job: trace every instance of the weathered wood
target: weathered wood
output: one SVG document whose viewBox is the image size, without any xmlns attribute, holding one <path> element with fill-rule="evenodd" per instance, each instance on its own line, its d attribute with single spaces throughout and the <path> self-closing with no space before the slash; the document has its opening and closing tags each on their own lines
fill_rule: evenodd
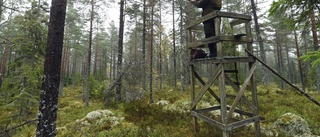
<svg viewBox="0 0 320 137">
<path fill-rule="evenodd" d="M 253 116 L 255 117 L 247 118 L 247 119 L 232 123 L 232 124 L 226 126 L 225 129 L 227 131 L 232 131 L 232 130 L 240 127 L 245 126 L 249 124 L 260 120 L 260 116 Z"/>
<path fill-rule="evenodd" d="M 254 58 L 249 56 L 250 57 L 235 57 L 225 56 L 222 58 L 217 57 L 215 58 L 210 58 L 194 59 L 189 61 L 189 65 L 195 65 L 197 63 L 205 64 L 209 64 L 226 63 L 244 63 L 253 62 L 255 61 Z"/>
<path fill-rule="evenodd" d="M 227 120 L 229 119 L 234 111 L 235 108 L 243 94 L 247 85 L 249 84 L 251 77 L 253 74 L 256 68 L 256 67 L 255 63 L 250 70 L 247 77 L 238 93 L 236 98 L 233 103 L 229 112 L 227 116 Z"/>
<path fill-rule="evenodd" d="M 238 34 L 233 36 L 216 36 L 196 41 L 194 44 L 190 44 L 192 45 L 188 48 L 206 48 L 206 45 L 210 43 L 216 43 L 220 41 L 222 42 L 227 41 L 225 42 L 230 42 L 235 45 L 240 44 L 246 44 L 251 43 L 253 42 L 253 38 L 251 37 L 243 36 L 239 38 Z"/>
<path fill-rule="evenodd" d="M 241 24 L 249 22 L 248 20 L 239 19 L 235 19 L 233 20 L 229 23 L 231 27 Z"/>
<path fill-rule="evenodd" d="M 300 93 L 302 94 L 315 104 L 319 106 L 320 106 L 320 102 L 315 99 L 301 89 L 295 85 L 293 84 L 285 78 L 281 76 L 278 72 L 270 67 L 260 59 L 254 55 L 249 51 L 246 48 L 245 51 L 252 56 L 257 60 L 264 66 L 269 69 L 269 70 L 280 78 L 284 81 L 289 85 L 295 89 Z"/>
<path fill-rule="evenodd" d="M 194 98 L 192 102 L 191 109 L 195 108 L 196 105 L 202 97 L 210 87 L 212 84 L 217 78 L 221 72 L 222 68 L 222 64 L 220 64 L 214 72 L 213 78 L 209 79 L 207 83 L 202 87 L 199 94 Z"/>
<path fill-rule="evenodd" d="M 191 66 L 190 70 L 191 82 L 191 92 L 192 90 L 191 99 L 191 103 L 194 99 L 195 97 L 195 77 L 193 71 L 194 73 L 194 66 Z M 193 117 L 193 124 L 194 132 L 196 133 L 198 132 L 198 128 L 197 119 L 196 117 Z M 195 110 L 197 108 L 195 107 L 193 108 L 191 108 L 191 110 Z"/>
<path fill-rule="evenodd" d="M 226 82 L 231 85 L 231 86 L 234 90 L 237 94 L 240 90 L 240 88 L 236 86 L 230 78 L 226 76 Z M 252 104 L 245 96 L 242 96 L 242 98 L 252 111 L 256 109 L 258 108 Z"/>
<path fill-rule="evenodd" d="M 215 121 L 211 119 L 206 116 L 201 114 L 194 111 L 191 111 L 191 115 L 197 117 L 206 122 L 212 125 L 213 126 L 217 127 L 224 131 L 226 131 L 225 125 L 217 121 Z"/>
<path fill-rule="evenodd" d="M 190 29 L 195 26 L 199 24 L 200 24 L 205 21 L 216 17 L 217 16 L 217 12 L 220 12 L 217 10 L 214 11 L 202 17 L 198 18 L 193 21 L 188 25 L 187 26 L 187 27 L 185 28 Z"/>
<path fill-rule="evenodd" d="M 220 98 L 215 94 L 213 90 L 209 87 L 208 90 L 209 92 L 216 100 L 217 101 L 220 103 Z M 205 85 L 206 84 L 202 78 L 195 72 L 194 73 L 195 77 L 199 80 L 202 85 Z"/>
<path fill-rule="evenodd" d="M 203 22 L 212 18 L 218 17 L 231 18 L 236 19 L 240 19 L 244 20 L 251 21 L 252 19 L 250 15 L 238 14 L 239 13 L 225 12 L 217 10 L 214 11 L 204 16 L 199 18 L 192 22 L 188 25 L 187 26 L 187 27 L 185 28 L 190 29 L 195 26 Z"/>
<path fill-rule="evenodd" d="M 197 110 L 194 110 L 199 113 L 204 113 L 217 110 L 221 109 L 221 106 L 212 106 L 214 107 L 205 108 Z M 247 112 L 242 110 L 236 109 L 235 108 L 234 112 L 244 115 L 248 116 L 249 117 L 253 117 L 254 116 L 253 113 Z M 230 110 L 230 107 L 227 106 L 227 110 Z"/>
</svg>

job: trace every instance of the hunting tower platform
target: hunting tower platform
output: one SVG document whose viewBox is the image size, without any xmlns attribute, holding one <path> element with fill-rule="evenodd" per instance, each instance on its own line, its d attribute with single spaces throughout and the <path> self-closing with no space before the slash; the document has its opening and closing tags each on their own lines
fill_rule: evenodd
<svg viewBox="0 0 320 137">
<path fill-rule="evenodd" d="M 196 19 L 187 25 L 188 36 L 187 39 L 188 47 L 191 55 L 191 49 L 200 48 L 208 48 L 208 43 L 216 43 L 217 49 L 217 57 L 213 58 L 205 58 L 193 59 L 190 57 L 189 65 L 190 67 L 191 87 L 192 94 L 191 111 L 193 118 L 194 131 L 197 132 L 199 131 L 198 119 L 202 120 L 219 129 L 222 130 L 223 137 L 228 137 L 231 131 L 233 130 L 247 125 L 253 123 L 256 137 L 260 137 L 260 122 L 261 118 L 259 115 L 257 93 L 257 91 L 254 73 L 256 69 L 256 59 L 252 56 L 245 53 L 241 56 L 237 54 L 230 56 L 226 56 L 223 49 L 226 44 L 229 44 L 235 52 L 237 45 L 243 45 L 242 48 L 252 53 L 253 49 L 252 45 L 253 39 L 252 37 L 250 23 L 252 19 L 251 16 L 241 14 L 219 11 L 214 11 L 204 16 Z M 203 39 L 198 39 L 200 34 L 204 35 L 202 22 L 214 18 L 215 26 L 215 36 Z M 206 93 L 211 97 L 212 102 L 216 102 L 217 105 L 213 105 L 209 107 L 205 108 L 198 107 L 203 98 Z M 207 74 L 203 76 L 199 75 L 197 67 L 200 65 L 210 65 L 215 69 L 208 70 Z M 239 82 L 239 73 L 238 69 L 239 64 L 244 65 L 247 71 L 240 71 L 244 73 L 243 82 Z M 230 26 L 232 34 L 222 35 L 221 30 L 228 25 Z M 239 27 L 245 30 L 240 34 L 233 34 L 234 27 Z M 213 116 L 211 115 L 213 111 L 221 112 L 219 116 Z M 200 84 L 200 88 L 196 88 L 196 78 Z M 212 85 L 216 85 L 218 87 L 216 91 L 213 89 Z M 227 85 L 230 85 L 231 91 L 227 90 Z M 224 21 L 223 25 L 221 25 L 221 21 Z"/>
</svg>

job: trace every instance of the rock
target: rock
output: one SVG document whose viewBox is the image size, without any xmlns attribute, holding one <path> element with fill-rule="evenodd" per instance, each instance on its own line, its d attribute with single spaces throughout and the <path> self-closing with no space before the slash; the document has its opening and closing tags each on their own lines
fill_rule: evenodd
<svg viewBox="0 0 320 137">
<path fill-rule="evenodd" d="M 283 133 L 289 136 L 298 137 L 311 137 L 311 131 L 306 120 L 305 120 L 299 116 L 291 113 L 286 113 L 281 116 L 271 125 L 271 129 L 282 132 Z"/>
<path fill-rule="evenodd" d="M 97 111 L 92 111 L 88 113 L 85 117 L 81 119 L 77 119 L 75 123 L 79 126 L 82 127 L 86 127 L 92 125 L 110 124 L 111 127 L 116 125 L 120 124 L 121 120 L 122 122 L 124 118 L 120 118 L 115 116 L 114 115 L 110 110 L 95 110 Z"/>
<path fill-rule="evenodd" d="M 126 99 L 124 99 L 128 102 L 132 102 L 132 101 L 141 99 L 144 95 L 146 93 L 142 90 L 132 90 L 130 91 L 126 91 Z"/>
<path fill-rule="evenodd" d="M 156 103 L 156 104 L 161 106 L 165 106 L 169 104 L 170 102 L 166 100 L 161 100 Z"/>
</svg>

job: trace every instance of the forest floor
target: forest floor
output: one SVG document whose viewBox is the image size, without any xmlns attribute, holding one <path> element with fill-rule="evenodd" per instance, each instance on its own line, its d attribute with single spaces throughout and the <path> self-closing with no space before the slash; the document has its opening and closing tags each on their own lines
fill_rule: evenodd
<svg viewBox="0 0 320 137">
<path fill-rule="evenodd" d="M 213 136 L 213 137 L 222 135 L 221 131 L 205 122 L 198 120 L 200 129 L 199 133 L 195 135 L 193 131 L 193 118 L 188 110 L 190 105 L 191 100 L 190 89 L 186 89 L 183 93 L 177 88 L 165 88 L 160 91 L 154 91 L 154 103 L 150 103 L 148 93 L 146 93 L 142 99 L 131 102 L 122 102 L 118 103 L 112 102 L 105 102 L 100 99 L 92 98 L 90 100 L 89 107 L 85 107 L 81 97 L 82 91 L 82 87 L 65 87 L 65 96 L 59 98 L 59 107 L 57 121 L 57 137 L 78 137 L 82 136 L 87 137 L 123 136 L 136 137 L 182 137 L 180 136 L 190 137 L 195 136 L 204 137 Z M 289 112 L 300 116 L 307 121 L 313 135 L 320 135 L 320 107 L 314 104 L 305 97 L 292 89 L 282 90 L 274 85 L 258 86 L 258 95 L 260 115 L 266 119 L 261 122 L 262 127 L 268 126 L 277 120 L 278 117 Z M 36 123 L 35 121 L 33 124 L 28 124 L 18 128 L 10 133 L 11 136 L 21 137 L 34 136 Z M 112 116 L 112 120 L 100 122 L 94 121 L 88 117 L 89 113 L 98 110 L 106 110 L 113 113 L 108 116 Z M 231 132 L 231 136 L 244 136 L 248 137 L 255 136 L 251 126 L 246 126 L 235 130 Z M 209 104 L 211 105 L 215 103 L 210 95 L 205 94 L 200 103 L 200 107 Z M 310 93 L 310 95 L 320 101 L 320 96 L 318 93 Z M 9 116 L 10 112 L 6 112 L 1 117 Z M 15 125 L 10 123 L 9 127 Z M 227 91 L 232 89 L 227 88 Z M 35 114 L 37 112 L 35 108 Z M 263 134 L 262 136 L 267 136 Z"/>
</svg>

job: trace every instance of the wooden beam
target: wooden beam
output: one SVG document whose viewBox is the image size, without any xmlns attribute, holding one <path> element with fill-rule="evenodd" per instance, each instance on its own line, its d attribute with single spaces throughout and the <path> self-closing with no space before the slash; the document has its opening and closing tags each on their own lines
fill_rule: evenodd
<svg viewBox="0 0 320 137">
<path fill-rule="evenodd" d="M 209 92 L 216 100 L 217 101 L 220 103 L 220 98 L 215 94 L 213 90 L 209 87 L 208 90 Z M 202 78 L 195 72 L 194 73 L 195 77 L 199 80 L 202 85 L 205 85 L 206 84 Z"/>
<path fill-rule="evenodd" d="M 234 112 L 234 108 L 235 109 L 237 104 L 238 104 L 240 99 L 244 93 L 246 87 L 250 81 L 251 78 L 254 73 L 255 69 L 256 69 L 256 65 L 254 63 L 247 76 L 247 77 L 238 93 L 236 98 L 233 103 L 229 112 L 228 111 L 227 120 L 231 117 L 233 112 Z"/>
<path fill-rule="evenodd" d="M 191 109 L 193 110 L 196 106 L 196 105 L 199 101 L 209 88 L 212 84 L 217 78 L 220 74 L 222 70 L 222 64 L 220 64 L 217 68 L 214 73 L 213 78 L 209 79 L 207 83 L 201 88 L 200 93 L 196 96 L 192 102 Z"/>
<path fill-rule="evenodd" d="M 248 20 L 239 19 L 235 19 L 233 20 L 229 23 L 231 27 L 244 23 L 249 22 Z"/>
<path fill-rule="evenodd" d="M 231 86 L 237 94 L 238 93 L 239 93 L 240 88 L 235 85 L 231 79 L 227 76 L 226 77 L 226 82 L 231 85 Z M 244 95 L 242 98 L 249 107 L 251 110 L 252 111 L 253 111 L 258 108 L 252 104 Z"/>
<path fill-rule="evenodd" d="M 224 56 L 224 57 L 208 58 L 194 59 L 189 61 L 189 65 L 195 65 L 196 63 L 207 64 L 211 64 L 228 63 L 242 63 L 255 62 L 255 59 L 254 58 L 249 56 L 245 57 L 232 57 Z"/>
<path fill-rule="evenodd" d="M 235 122 L 231 124 L 227 125 L 225 129 L 227 130 L 225 131 L 232 131 L 234 129 L 247 125 L 254 122 L 260 121 L 260 116 L 255 116 L 250 118 L 249 118 L 236 122 Z"/>
<path fill-rule="evenodd" d="M 257 60 L 264 66 L 269 69 L 269 70 L 280 78 L 292 87 L 302 94 L 315 104 L 319 106 L 320 108 L 320 102 L 315 99 L 308 94 L 304 91 L 295 85 L 293 84 L 285 78 L 281 76 L 278 72 L 270 67 L 265 63 L 257 57 L 250 52 L 249 50 L 245 49 L 246 52 L 252 56 Z"/>
<path fill-rule="evenodd" d="M 225 125 L 217 121 L 215 121 L 211 119 L 206 116 L 201 114 L 194 111 L 191 111 L 191 115 L 195 116 L 208 123 L 213 126 L 217 127 L 224 131 L 226 131 Z"/>
</svg>

